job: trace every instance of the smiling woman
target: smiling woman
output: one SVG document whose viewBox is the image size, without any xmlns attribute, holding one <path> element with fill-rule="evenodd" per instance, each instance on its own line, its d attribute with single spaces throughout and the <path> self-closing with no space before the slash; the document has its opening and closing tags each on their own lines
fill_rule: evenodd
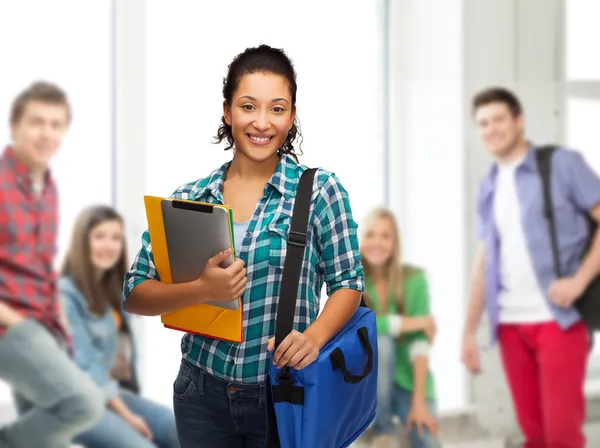
<svg viewBox="0 0 600 448">
<path fill-rule="evenodd" d="M 282 50 L 262 45 L 246 50 L 234 58 L 223 86 L 223 115 L 216 142 L 227 140 L 229 149 L 234 148 L 232 160 L 204 178 L 180 187 L 173 193 L 173 198 L 228 205 L 233 210 L 235 233 L 244 236 L 236 239 L 237 260 L 226 269 L 219 266 L 222 254 L 216 254 L 199 279 L 186 283 L 173 284 L 161 283 L 155 270 L 148 231 L 143 234 L 142 247 L 130 271 L 126 276 L 123 297 L 128 311 L 145 315 L 159 315 L 199 303 L 219 300 L 229 301 L 243 294 L 243 342 L 239 344 L 188 334 L 183 337 L 181 369 L 174 383 L 173 396 L 179 439 L 182 446 L 195 446 L 200 439 L 205 448 L 224 446 L 239 448 L 264 446 L 266 437 L 265 380 L 269 367 L 269 352 L 274 350 L 275 319 L 297 186 L 306 166 L 298 164 L 295 143 L 298 132 L 296 117 L 296 74 L 292 62 Z M 304 264 L 306 270 L 316 274 L 300 281 L 294 329 L 273 353 L 273 362 L 282 367 L 286 365 L 299 370 L 315 361 L 321 348 L 348 322 L 357 309 L 364 281 L 358 253 L 357 226 L 353 218 L 348 195 L 335 175 L 320 168 L 315 176 Z M 324 282 L 330 297 L 319 317 L 320 295 Z"/>
<path fill-rule="evenodd" d="M 270 73 L 256 72 L 257 63 L 269 48 L 264 44 L 247 52 L 244 58 L 236 57 L 231 64 L 223 86 L 223 94 L 224 98 L 222 124 L 219 128 L 215 141 L 217 144 L 227 139 L 228 145 L 225 150 L 234 148 L 250 156 L 252 146 L 267 146 L 272 144 L 279 153 L 292 155 L 296 158 L 293 144 L 296 138 L 300 137 L 299 124 L 296 118 L 296 76 L 293 66 L 286 61 L 285 55 L 273 54 L 274 60 L 267 63 Z M 257 98 L 247 93 L 256 91 L 265 92 L 265 97 Z M 238 135 L 234 135 L 232 125 L 234 118 L 237 125 L 236 130 Z M 243 144 L 248 142 L 250 146 Z"/>
</svg>

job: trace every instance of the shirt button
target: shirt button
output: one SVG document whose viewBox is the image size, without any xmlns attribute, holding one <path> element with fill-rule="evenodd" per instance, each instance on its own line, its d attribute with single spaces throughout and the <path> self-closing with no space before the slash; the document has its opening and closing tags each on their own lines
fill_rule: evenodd
<svg viewBox="0 0 600 448">
<path fill-rule="evenodd" d="M 252 233 L 250 232 L 246 232 L 246 237 L 251 237 L 252 235 Z"/>
<path fill-rule="evenodd" d="M 262 208 L 260 207 L 259 208 L 258 206 L 257 211 L 259 214 L 262 210 Z"/>
</svg>

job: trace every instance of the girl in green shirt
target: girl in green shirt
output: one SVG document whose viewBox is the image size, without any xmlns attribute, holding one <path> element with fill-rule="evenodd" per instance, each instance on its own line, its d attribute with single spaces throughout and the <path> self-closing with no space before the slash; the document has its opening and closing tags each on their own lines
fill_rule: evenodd
<svg viewBox="0 0 600 448">
<path fill-rule="evenodd" d="M 377 315 L 379 367 L 378 376 L 378 402 L 377 415 L 374 423 L 375 447 L 393 447 L 394 433 L 393 416 L 397 415 L 408 432 L 413 448 L 437 447 L 437 421 L 435 415 L 435 390 L 428 360 L 429 349 L 435 335 L 436 328 L 433 319 L 430 315 L 428 287 L 425 275 L 421 269 L 401 264 L 400 236 L 394 215 L 387 209 L 375 209 L 365 223 L 360 247 L 361 259 L 364 269 L 366 284 L 366 300 Z"/>
</svg>

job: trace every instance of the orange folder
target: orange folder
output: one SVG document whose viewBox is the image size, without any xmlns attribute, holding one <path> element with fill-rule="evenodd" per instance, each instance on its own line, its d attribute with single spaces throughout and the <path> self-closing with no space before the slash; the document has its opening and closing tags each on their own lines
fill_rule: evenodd
<svg viewBox="0 0 600 448">
<path fill-rule="evenodd" d="M 240 303 L 236 311 L 207 304 L 199 304 L 166 314 L 161 316 L 161 321 L 166 328 L 226 341 L 239 343 L 243 341 L 242 309 L 241 298 Z M 144 196 L 148 227 L 155 267 L 163 283 L 172 283 L 172 279 L 162 212 L 161 204 L 166 198 L 150 196 Z M 230 232 L 234 232 L 230 221 Z M 205 204 L 213 206 L 215 204 Z"/>
</svg>

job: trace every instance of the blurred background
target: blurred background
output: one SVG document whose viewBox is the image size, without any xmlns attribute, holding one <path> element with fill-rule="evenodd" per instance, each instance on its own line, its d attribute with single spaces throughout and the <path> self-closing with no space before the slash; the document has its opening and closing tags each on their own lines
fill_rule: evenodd
<svg viewBox="0 0 600 448">
<path fill-rule="evenodd" d="M 440 412 L 449 438 L 500 439 L 516 436 L 516 427 L 496 349 L 487 349 L 488 331 L 482 327 L 481 342 L 486 349 L 483 375 L 472 380 L 459 361 L 460 339 L 468 292 L 467 288 L 474 245 L 474 204 L 476 188 L 490 161 L 471 122 L 469 107 L 471 97 L 477 90 L 497 84 L 513 89 L 524 102 L 528 137 L 536 143 L 562 143 L 580 150 L 595 169 L 600 170 L 600 136 L 596 127 L 600 118 L 600 59 L 596 56 L 600 43 L 600 3 L 593 0 L 338 0 L 269 1 L 223 0 L 214 3 L 192 0 L 23 0 L 0 2 L 0 122 L 0 143 L 9 143 L 8 112 L 13 97 L 36 79 L 54 81 L 68 92 L 73 108 L 74 121 L 53 168 L 60 190 L 60 252 L 56 264 L 60 266 L 76 214 L 87 205 L 100 202 L 114 205 L 126 218 L 130 258 L 136 253 L 146 224 L 142 195 L 169 196 L 178 185 L 202 177 L 232 156 L 211 142 L 222 113 L 222 81 L 231 58 L 246 48 L 263 43 L 286 49 L 298 71 L 298 114 L 304 136 L 302 163 L 334 170 L 348 190 L 358 222 L 373 206 L 386 205 L 396 212 L 402 229 L 404 258 L 426 269 L 439 331 L 432 359 Z M 141 351 L 140 368 L 142 385 L 146 396 L 171 406 L 173 381 L 179 366 L 181 333 L 163 329 L 159 318 L 138 318 L 135 323 Z M 600 419 L 600 412 L 595 412 L 594 397 L 600 396 L 600 343 L 590 361 L 586 388 L 590 399 L 590 419 Z M 0 386 L 0 408 L 11 406 L 10 390 Z"/>
</svg>

